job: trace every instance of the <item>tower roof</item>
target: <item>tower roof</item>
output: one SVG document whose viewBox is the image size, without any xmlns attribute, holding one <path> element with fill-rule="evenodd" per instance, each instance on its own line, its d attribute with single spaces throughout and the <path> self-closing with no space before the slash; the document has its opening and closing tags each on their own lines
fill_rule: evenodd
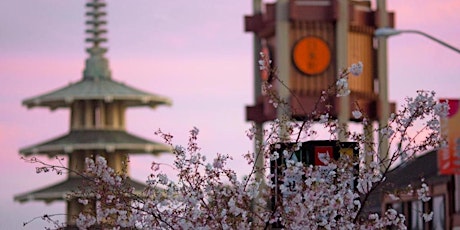
<svg viewBox="0 0 460 230">
<path fill-rule="evenodd" d="M 58 200 L 65 200 L 67 195 L 72 192 L 76 191 L 82 188 L 88 181 L 81 177 L 71 177 L 66 180 L 47 187 L 18 195 L 14 197 L 14 200 L 19 202 L 36 201 L 43 201 L 49 203 Z M 129 187 L 134 187 L 135 191 L 139 192 L 146 188 L 146 185 L 140 182 L 128 178 L 127 182 Z"/>
<path fill-rule="evenodd" d="M 103 100 L 107 102 L 117 101 L 123 101 L 126 106 L 146 106 L 155 107 L 158 105 L 171 105 L 172 103 L 170 99 L 165 97 L 143 91 L 113 80 L 109 78 L 87 78 L 67 86 L 45 94 L 30 98 L 24 100 L 22 103 L 29 108 L 37 106 L 48 107 L 51 109 L 56 109 L 60 107 L 69 107 L 73 101 L 80 100 Z"/>
<path fill-rule="evenodd" d="M 150 93 L 131 87 L 119 82 L 112 80 L 108 59 L 104 56 L 108 49 L 101 45 L 107 41 L 105 35 L 107 32 L 106 26 L 107 22 L 105 18 L 107 14 L 105 11 L 106 3 L 102 0 L 92 0 L 86 3 L 87 10 L 86 15 L 87 16 L 86 23 L 87 27 L 86 32 L 88 36 L 85 40 L 89 45 L 86 50 L 90 56 L 86 59 L 82 80 L 51 92 L 24 100 L 22 104 L 29 108 L 37 106 L 46 107 L 53 109 L 70 106 L 74 100 L 102 100 L 109 102 L 116 100 L 122 101 L 128 106 L 146 106 L 155 107 L 158 105 L 171 105 L 171 100 L 165 97 Z"/>
<path fill-rule="evenodd" d="M 137 153 L 148 153 L 157 154 L 163 152 L 171 152 L 171 147 L 167 145 L 151 141 L 134 135 L 122 130 L 86 130 L 72 130 L 67 134 L 48 141 L 20 149 L 20 153 L 26 156 L 38 154 L 53 156 L 67 154 L 77 151 L 87 150 L 96 151 L 101 150 L 109 153 L 114 152 L 123 152 L 132 154 Z"/>
</svg>

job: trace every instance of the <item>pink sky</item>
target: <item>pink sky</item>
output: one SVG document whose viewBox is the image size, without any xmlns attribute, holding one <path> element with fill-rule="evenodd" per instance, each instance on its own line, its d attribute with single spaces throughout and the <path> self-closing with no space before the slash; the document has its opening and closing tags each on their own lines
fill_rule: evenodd
<svg viewBox="0 0 460 230">
<path fill-rule="evenodd" d="M 249 126 L 244 117 L 244 107 L 252 103 L 252 35 L 244 32 L 243 16 L 252 12 L 250 0 L 217 1 L 213 0 L 188 1 L 184 0 L 164 1 L 132 0 L 109 2 L 108 9 L 109 50 L 108 54 L 113 78 L 144 90 L 170 97 L 173 101 L 173 107 L 161 107 L 155 110 L 146 109 L 130 109 L 127 114 L 127 131 L 155 140 L 159 140 L 152 132 L 159 128 L 173 134 L 179 144 L 185 144 L 188 130 L 195 126 L 200 129 L 200 142 L 204 152 L 211 158 L 217 152 L 232 154 L 236 160 L 231 164 L 243 175 L 249 170 L 240 155 L 252 150 L 252 144 L 245 136 L 245 131 Z M 84 48 L 84 1 L 34 0 L 0 1 L 0 143 L 2 147 L 0 170 L 0 183 L 2 190 L 0 197 L 0 229 L 22 229 L 23 222 L 41 214 L 64 213 L 64 203 L 55 203 L 49 205 L 33 202 L 22 204 L 13 202 L 13 195 L 42 187 L 64 179 L 62 176 L 35 174 L 35 167 L 20 160 L 18 149 L 68 132 L 68 110 L 50 111 L 41 108 L 30 110 L 20 105 L 22 100 L 66 85 L 81 79 L 85 55 Z M 389 39 L 389 61 L 390 97 L 392 101 L 402 102 L 404 97 L 414 95 L 416 90 L 428 89 L 437 91 L 439 97 L 459 98 L 460 55 L 419 35 L 404 34 Z M 456 0 L 431 1 L 407 0 L 388 0 L 388 8 L 396 12 L 396 27 L 400 29 L 419 29 L 460 48 L 460 2 Z M 151 165 L 144 163 L 152 161 L 171 162 L 171 157 L 133 157 L 130 171 L 135 179 L 144 180 Z M 45 225 L 39 220 L 23 229 L 36 229 Z"/>
</svg>

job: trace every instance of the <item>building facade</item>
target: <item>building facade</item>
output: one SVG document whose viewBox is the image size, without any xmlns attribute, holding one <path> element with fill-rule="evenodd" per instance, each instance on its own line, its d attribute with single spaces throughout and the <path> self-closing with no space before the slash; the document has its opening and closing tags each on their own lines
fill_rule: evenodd
<svg viewBox="0 0 460 230">
<path fill-rule="evenodd" d="M 406 224 L 408 229 L 427 230 L 450 229 L 460 229 L 460 215 L 459 211 L 456 207 L 460 201 L 456 194 L 459 184 L 458 180 L 455 175 L 444 175 L 439 173 L 438 160 L 438 150 L 433 150 L 403 164 L 388 173 L 387 178 L 382 186 L 378 187 L 377 192 L 380 202 L 371 201 L 375 207 L 383 212 L 390 208 L 392 208 L 406 216 Z M 425 202 L 419 199 L 416 190 L 420 188 L 422 183 L 428 185 L 430 199 Z M 433 212 L 432 221 L 424 222 L 423 214 Z"/>
</svg>

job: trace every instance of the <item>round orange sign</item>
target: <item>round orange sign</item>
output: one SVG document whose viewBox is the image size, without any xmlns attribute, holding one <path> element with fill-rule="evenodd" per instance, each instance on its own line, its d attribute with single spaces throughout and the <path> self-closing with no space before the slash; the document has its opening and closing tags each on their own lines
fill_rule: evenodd
<svg viewBox="0 0 460 230">
<path fill-rule="evenodd" d="M 331 52 L 329 47 L 325 41 L 320 38 L 312 36 L 301 38 L 294 46 L 292 55 L 294 64 L 298 70 L 307 75 L 316 75 L 321 73 L 325 71 L 328 67 L 330 63 L 331 59 Z"/>
</svg>

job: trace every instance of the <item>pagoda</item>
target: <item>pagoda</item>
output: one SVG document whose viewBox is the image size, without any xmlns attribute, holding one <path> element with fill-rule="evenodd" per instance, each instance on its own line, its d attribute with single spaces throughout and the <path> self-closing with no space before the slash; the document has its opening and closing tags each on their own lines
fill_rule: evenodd
<svg viewBox="0 0 460 230">
<path fill-rule="evenodd" d="M 45 107 L 51 109 L 70 108 L 70 131 L 66 134 L 44 142 L 20 149 L 20 154 L 27 156 L 44 155 L 51 157 L 64 155 L 68 157 L 68 166 L 70 173 L 65 181 L 40 189 L 15 196 L 15 201 L 23 202 L 32 201 L 43 201 L 47 203 L 59 200 L 67 202 L 67 226 L 74 226 L 76 217 L 83 210 L 83 206 L 74 199 L 66 200 L 67 194 L 78 189 L 85 180 L 77 174 L 85 169 L 85 158 L 105 157 L 109 166 L 119 173 L 128 173 L 127 154 L 138 154 L 143 153 L 158 154 L 171 151 L 169 146 L 148 140 L 129 133 L 125 129 L 125 113 L 127 108 L 146 106 L 154 108 L 160 105 L 171 105 L 170 99 L 134 88 L 112 79 L 107 59 L 104 55 L 108 50 L 100 45 L 107 42 L 105 12 L 106 2 L 102 0 L 93 0 L 86 3 L 87 12 L 86 31 L 87 35 L 86 42 L 91 45 L 87 49 L 89 56 L 86 61 L 82 80 L 51 92 L 24 100 L 22 104 L 28 108 L 39 107 Z M 143 189 L 143 184 L 130 180 L 131 185 L 137 189 Z"/>
</svg>

